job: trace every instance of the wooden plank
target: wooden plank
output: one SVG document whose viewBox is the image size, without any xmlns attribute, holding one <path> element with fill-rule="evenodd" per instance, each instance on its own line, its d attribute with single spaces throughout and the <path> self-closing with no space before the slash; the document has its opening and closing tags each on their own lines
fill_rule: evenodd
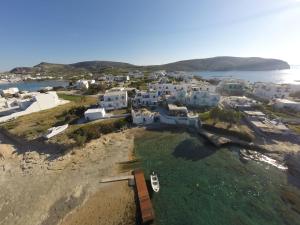
<svg viewBox="0 0 300 225">
<path fill-rule="evenodd" d="M 101 179 L 100 182 L 101 183 L 113 182 L 132 179 L 135 177 L 132 175 L 124 175 L 126 176 L 121 176 L 109 177 Z"/>
<path fill-rule="evenodd" d="M 145 223 L 150 222 L 154 220 L 154 212 L 147 187 L 143 171 L 141 170 L 135 170 L 134 172 L 134 176 L 137 190 L 139 202 L 140 209 L 142 218 L 142 222 Z"/>
</svg>

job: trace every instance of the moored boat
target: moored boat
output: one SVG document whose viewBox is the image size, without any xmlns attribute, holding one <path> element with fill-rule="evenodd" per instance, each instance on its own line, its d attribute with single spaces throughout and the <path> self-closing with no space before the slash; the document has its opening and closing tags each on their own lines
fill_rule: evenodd
<svg viewBox="0 0 300 225">
<path fill-rule="evenodd" d="M 48 129 L 47 133 L 43 135 L 46 139 L 48 139 L 64 131 L 64 130 L 68 128 L 68 124 L 65 124 L 65 125 L 54 127 L 53 127 L 49 129 Z"/>
<path fill-rule="evenodd" d="M 159 192 L 160 188 L 159 182 L 157 174 L 153 171 L 151 175 L 150 174 L 151 186 L 154 192 Z"/>
</svg>

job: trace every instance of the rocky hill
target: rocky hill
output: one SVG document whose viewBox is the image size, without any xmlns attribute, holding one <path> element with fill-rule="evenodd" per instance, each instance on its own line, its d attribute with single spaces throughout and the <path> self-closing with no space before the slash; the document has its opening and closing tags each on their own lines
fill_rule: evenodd
<svg viewBox="0 0 300 225">
<path fill-rule="evenodd" d="M 164 69 L 170 71 L 229 71 L 229 70 L 246 71 L 279 70 L 291 68 L 288 63 L 284 61 L 276 59 L 270 59 L 254 57 L 244 58 L 223 56 L 225 57 L 218 57 L 199 59 L 186 60 L 162 65 L 144 66 L 139 66 L 127 63 L 108 61 L 88 61 L 71 64 L 56 64 L 43 62 L 33 67 L 17 67 L 9 72 L 20 74 L 33 74 L 40 73 L 50 75 L 69 77 L 69 76 L 74 75 L 86 74 L 91 72 L 96 73 L 106 72 L 106 70 L 112 71 L 113 70 L 118 72 L 138 69 L 150 71 Z"/>
</svg>

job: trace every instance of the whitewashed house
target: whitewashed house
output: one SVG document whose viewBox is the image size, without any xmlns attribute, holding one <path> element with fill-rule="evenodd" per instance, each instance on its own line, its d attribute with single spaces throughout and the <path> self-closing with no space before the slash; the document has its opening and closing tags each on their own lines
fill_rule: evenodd
<svg viewBox="0 0 300 225">
<path fill-rule="evenodd" d="M 19 89 L 16 87 L 11 87 L 11 88 L 0 90 L 0 94 L 3 96 L 9 95 L 13 95 L 19 93 Z"/>
<path fill-rule="evenodd" d="M 150 124 L 154 122 L 155 113 L 151 112 L 146 109 L 142 108 L 144 109 L 134 110 L 133 109 L 131 113 L 132 115 L 133 124 L 140 125 L 145 125 Z"/>
<path fill-rule="evenodd" d="M 144 77 L 144 73 L 140 71 L 131 71 L 128 73 L 129 77 L 137 79 L 143 78 Z"/>
<path fill-rule="evenodd" d="M 216 90 L 221 94 L 232 95 L 239 95 L 237 96 L 243 95 L 247 86 L 247 85 L 246 81 L 239 79 L 223 79 L 218 85 Z"/>
<path fill-rule="evenodd" d="M 253 89 L 253 95 L 254 95 L 259 98 L 263 99 L 270 100 L 277 98 L 286 98 L 289 96 L 291 89 L 290 91 L 289 85 L 285 85 L 270 83 L 268 83 L 258 82 L 254 84 Z"/>
<path fill-rule="evenodd" d="M 106 110 L 113 110 L 117 109 L 126 108 L 128 105 L 128 98 L 127 91 L 121 90 L 114 90 L 112 91 L 107 91 L 104 95 L 100 97 L 100 103 L 99 101 L 100 106 Z"/>
<path fill-rule="evenodd" d="M 5 122 L 11 119 L 17 118 L 17 117 L 29 114 L 43 110 L 49 109 L 68 102 L 70 101 L 60 100 L 57 95 L 56 92 L 49 92 L 47 93 L 34 93 L 32 94 L 32 98 L 26 99 L 17 99 L 16 101 L 17 107 L 14 106 L 14 112 L 8 115 L 1 117 L 0 118 L 0 122 Z M 8 110 L 12 110 L 9 108 L 5 109 Z"/>
<path fill-rule="evenodd" d="M 188 89 L 188 84 L 182 84 L 164 83 L 151 83 L 147 85 L 150 90 L 156 90 L 159 96 L 164 95 L 174 95 L 179 91 L 183 90 L 187 91 Z"/>
<path fill-rule="evenodd" d="M 75 83 L 77 84 L 75 85 L 77 89 L 88 89 L 89 87 L 89 81 L 87 80 L 79 80 Z"/>
<path fill-rule="evenodd" d="M 248 98 L 244 96 L 228 96 L 230 97 L 225 97 L 223 98 L 221 103 L 224 107 L 236 109 L 243 109 L 243 110 L 251 108 L 254 106 L 258 105 L 258 102 L 252 99 Z"/>
<path fill-rule="evenodd" d="M 206 106 L 211 107 L 217 106 L 220 100 L 220 95 L 215 93 L 212 93 L 208 91 L 204 91 L 199 90 L 195 91 L 191 91 L 188 95 L 185 101 L 186 105 L 194 107 L 202 107 Z"/>
<path fill-rule="evenodd" d="M 87 121 L 91 121 L 105 118 L 106 113 L 104 108 L 96 108 L 92 109 L 88 109 L 88 110 L 84 112 L 84 116 Z"/>
<path fill-rule="evenodd" d="M 168 96 L 167 100 L 169 103 L 173 103 L 177 102 L 187 106 L 194 107 L 212 107 L 217 106 L 220 100 L 220 95 L 216 93 L 212 92 L 209 91 L 209 88 L 193 87 L 193 88 L 186 91 L 185 90 L 177 91 L 175 95 Z"/>
<path fill-rule="evenodd" d="M 160 113 L 159 118 L 160 123 L 174 125 L 184 125 L 189 126 L 198 127 L 200 123 L 198 116 L 199 115 L 193 115 L 188 113 L 188 111 L 186 107 L 180 106 L 180 107 L 173 104 L 168 104 L 168 114 L 166 114 Z"/>
<path fill-rule="evenodd" d="M 278 109 L 282 109 L 291 110 L 295 111 L 300 112 L 300 102 L 297 102 L 286 99 L 275 99 L 274 102 L 273 106 Z"/>
<path fill-rule="evenodd" d="M 154 90 L 149 90 L 147 91 L 137 91 L 137 92 L 132 102 L 134 106 L 157 106 L 158 104 L 158 92 Z"/>
</svg>

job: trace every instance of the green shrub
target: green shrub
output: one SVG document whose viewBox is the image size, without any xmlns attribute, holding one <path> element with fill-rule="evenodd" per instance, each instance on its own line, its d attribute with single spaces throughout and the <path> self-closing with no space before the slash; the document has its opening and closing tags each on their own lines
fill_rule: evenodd
<svg viewBox="0 0 300 225">
<path fill-rule="evenodd" d="M 94 139 L 101 137 L 101 135 L 111 133 L 121 129 L 122 128 L 126 127 L 128 123 L 128 119 L 127 118 L 125 119 L 119 119 L 104 121 L 100 121 L 102 122 L 88 124 L 84 126 L 79 128 L 69 135 L 72 139 L 73 138 L 78 145 L 82 145 L 87 142 Z"/>
<path fill-rule="evenodd" d="M 252 142 L 254 139 L 254 137 L 252 135 L 245 132 L 242 132 L 230 130 L 218 127 L 213 126 L 208 124 L 203 124 L 202 127 L 207 130 L 212 132 L 224 135 L 227 135 L 235 137 L 240 139 L 241 140 L 248 142 Z"/>
</svg>

